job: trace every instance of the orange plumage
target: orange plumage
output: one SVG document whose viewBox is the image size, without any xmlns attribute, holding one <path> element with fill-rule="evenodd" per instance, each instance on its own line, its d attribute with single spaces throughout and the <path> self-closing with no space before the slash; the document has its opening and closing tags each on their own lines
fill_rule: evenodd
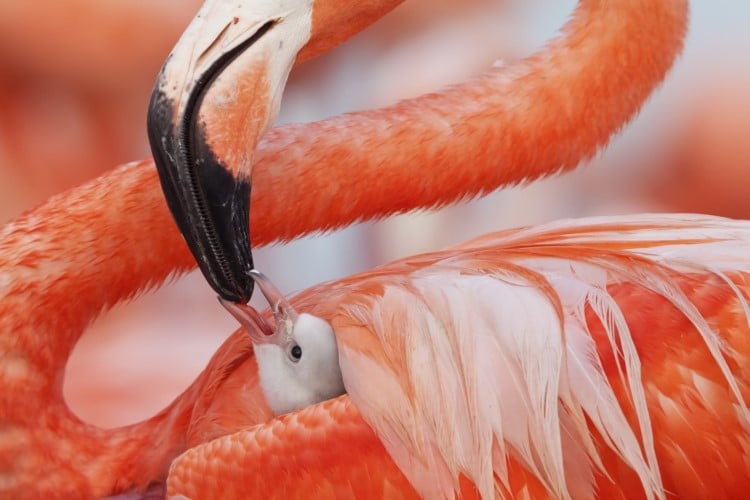
<svg viewBox="0 0 750 500">
<path fill-rule="evenodd" d="M 747 223 L 695 216 L 645 216 L 571 221 L 489 235 L 452 249 L 402 260 L 347 279 L 311 288 L 293 299 L 295 308 L 330 320 L 336 332 L 347 395 L 191 449 L 173 463 L 168 484 L 171 493 L 195 497 L 306 497 L 312 493 L 378 498 L 393 485 L 402 484 L 404 473 L 427 498 L 442 495 L 439 482 L 461 477 L 464 494 L 473 492 L 478 469 L 459 459 L 454 475 L 443 469 L 460 453 L 450 445 L 482 435 L 483 415 L 502 413 L 502 430 L 485 437 L 490 447 L 468 447 L 472 458 L 485 452 L 495 468 L 490 487 L 513 499 L 527 491 L 532 496 L 630 498 L 660 496 L 667 492 L 683 499 L 708 495 L 732 499 L 750 486 L 744 456 L 750 436 L 746 433 L 748 381 L 745 368 L 748 350 Z M 532 400 L 539 384 L 553 391 L 556 410 L 547 420 L 559 430 L 558 438 L 549 440 L 535 417 L 546 411 Z M 492 407 L 492 389 L 505 378 L 521 381 L 520 397 L 507 387 Z M 471 355 L 464 342 L 492 351 L 494 342 L 501 346 L 487 365 Z M 527 416 L 529 437 L 506 423 L 516 413 Z M 545 463 L 558 444 L 563 462 L 561 471 Z M 459 378 L 458 394 L 440 399 L 434 394 L 455 383 Z M 458 414 L 467 410 L 477 428 L 462 429 Z M 559 329 L 546 331 L 537 319 L 548 314 Z M 490 293 L 497 285 L 513 287 L 513 294 Z M 546 366 L 557 363 L 560 370 L 544 374 Z M 419 482 L 422 466 L 433 472 Z M 441 436 L 441 420 L 453 432 Z M 432 453 L 443 466 L 427 464 Z M 407 497 L 416 493 L 409 488 L 397 491 Z M 536 299 L 523 294 L 530 289 L 540 294 Z M 561 473 L 561 485 L 555 486 L 555 472 Z M 214 490 L 216 478 L 222 478 L 222 488 Z M 555 343 L 566 346 L 555 355 Z M 496 336 L 490 344 L 483 336 Z"/>
<path fill-rule="evenodd" d="M 0 230 L 0 490 L 5 496 L 104 495 L 143 489 L 168 477 L 169 491 L 199 497 L 296 496 L 449 494 L 454 488 L 470 495 L 603 497 L 737 495 L 747 489 L 747 287 L 747 224 L 700 217 L 601 220 L 506 232 L 435 254 L 416 257 L 301 293 L 294 304 L 331 321 L 337 334 L 348 395 L 273 420 L 257 381 L 257 369 L 249 340 L 239 331 L 220 349 L 196 382 L 169 407 L 145 423 L 106 431 L 80 422 L 66 407 L 60 390 L 65 361 L 84 328 L 104 309 L 194 265 L 168 215 L 150 162 L 126 165 L 85 186 L 56 197 Z M 307 125 L 292 125 L 273 130 L 261 140 L 253 169 L 253 241 L 260 244 L 419 207 L 434 206 L 566 169 L 593 155 L 637 110 L 666 73 L 681 48 L 687 17 L 686 1 L 599 2 L 583 0 L 561 36 L 536 55 L 458 86 L 380 110 L 354 113 Z M 502 339 L 507 371 L 498 365 L 465 379 L 450 375 L 477 367 L 464 361 L 473 342 L 485 342 L 480 328 L 457 334 L 470 321 L 485 321 L 490 336 L 507 334 L 496 314 L 506 306 L 471 287 L 486 285 L 497 291 L 514 288 L 518 295 L 509 294 L 530 322 L 548 318 L 549 335 L 535 339 L 559 350 L 529 349 L 524 335 Z M 374 2 L 364 18 L 327 8 L 318 12 L 317 34 L 299 57 L 310 57 L 343 39 L 397 2 Z M 569 286 L 591 285 L 581 303 L 570 302 L 576 288 L 559 288 L 559 275 Z M 356 28 L 331 34 L 339 15 Z M 521 429 L 497 427 L 515 413 Z M 477 304 L 465 304 L 455 290 L 471 291 Z M 502 385 L 508 398 L 482 399 Z M 444 399 L 430 400 L 429 376 Z M 413 358 L 408 342 L 417 342 L 425 358 Z M 389 381 L 393 394 L 371 385 L 374 380 Z M 406 396 L 388 412 L 383 410 L 401 390 Z M 512 390 L 502 384 L 511 372 L 516 378 Z M 579 372 L 569 361 L 577 353 Z M 443 423 L 455 422 L 453 435 Z M 421 303 L 416 313 L 406 305 Z"/>
</svg>

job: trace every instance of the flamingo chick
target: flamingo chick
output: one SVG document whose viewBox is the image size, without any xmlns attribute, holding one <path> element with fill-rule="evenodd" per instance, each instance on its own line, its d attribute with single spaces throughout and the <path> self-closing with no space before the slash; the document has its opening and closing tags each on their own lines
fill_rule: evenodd
<svg viewBox="0 0 750 500">
<path fill-rule="evenodd" d="M 259 271 L 253 270 L 250 274 L 271 306 L 276 325 L 275 330 L 250 306 L 219 299 L 222 304 L 242 325 L 252 340 L 258 367 L 260 384 L 269 405 L 275 415 L 285 414 L 335 397 L 345 393 L 334 332 L 330 324 L 319 317 L 306 313 L 298 314 L 273 284 Z"/>
</svg>

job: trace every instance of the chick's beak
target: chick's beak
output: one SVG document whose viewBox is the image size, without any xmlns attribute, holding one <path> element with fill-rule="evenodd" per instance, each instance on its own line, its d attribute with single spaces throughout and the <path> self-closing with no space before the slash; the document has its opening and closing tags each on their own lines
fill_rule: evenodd
<svg viewBox="0 0 750 500">
<path fill-rule="evenodd" d="M 237 320 L 247 333 L 254 344 L 259 344 L 272 343 L 275 337 L 275 330 L 253 307 L 247 304 L 237 303 L 225 300 L 219 297 L 219 301 L 227 310 Z"/>
<path fill-rule="evenodd" d="M 254 344 L 261 344 L 274 343 L 282 346 L 291 337 L 298 314 L 281 293 L 270 281 L 266 276 L 256 270 L 251 270 L 250 275 L 260 289 L 270 306 L 276 324 L 272 326 L 251 306 L 247 304 L 239 304 L 219 297 L 219 301 L 238 321 L 244 327 Z"/>
<path fill-rule="evenodd" d="M 259 139 L 275 119 L 284 85 L 298 51 L 310 39 L 312 0 L 281 0 L 273 2 L 231 2 L 227 0 L 207 0 L 170 55 L 157 78 L 148 111 L 148 132 L 150 144 L 168 206 L 185 240 L 209 284 L 225 300 L 237 303 L 248 302 L 256 281 L 249 275 L 253 265 L 250 241 L 249 217 L 252 153 Z"/>
<path fill-rule="evenodd" d="M 256 270 L 251 270 L 250 275 L 260 289 L 263 295 L 269 304 L 273 315 L 277 323 L 277 327 L 283 323 L 289 322 L 293 325 L 296 321 L 298 317 L 296 310 L 292 307 L 283 295 L 264 274 Z"/>
</svg>

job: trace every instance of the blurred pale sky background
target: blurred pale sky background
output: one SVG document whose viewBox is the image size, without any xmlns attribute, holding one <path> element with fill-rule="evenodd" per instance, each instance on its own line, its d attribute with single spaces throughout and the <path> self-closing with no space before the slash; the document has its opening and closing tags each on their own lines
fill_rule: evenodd
<svg viewBox="0 0 750 500">
<path fill-rule="evenodd" d="M 318 282 L 343 276 L 410 254 L 437 249 L 493 230 L 568 217 L 647 211 L 695 211 L 750 218 L 750 113 L 749 2 L 736 1 L 692 2 L 692 18 L 685 51 L 668 78 L 639 115 L 599 156 L 572 174 L 498 192 L 490 196 L 436 212 L 410 214 L 256 251 L 256 264 L 286 292 L 294 292 Z M 80 183 L 117 164 L 147 155 L 144 120 L 147 97 L 157 70 L 199 1 L 83 0 L 23 2 L 0 0 L 0 222 L 5 222 L 53 193 Z M 529 54 L 555 35 L 575 6 L 575 1 L 473 0 L 409 0 L 386 18 L 333 52 L 294 71 L 285 95 L 279 123 L 311 121 L 343 112 L 380 106 L 460 81 L 491 66 L 497 59 L 507 63 Z M 83 337 L 70 362 L 65 392 L 74 410 L 84 419 L 103 425 L 120 425 L 153 415 L 188 385 L 237 324 L 220 307 L 200 274 L 195 273 L 105 314 Z"/>
</svg>

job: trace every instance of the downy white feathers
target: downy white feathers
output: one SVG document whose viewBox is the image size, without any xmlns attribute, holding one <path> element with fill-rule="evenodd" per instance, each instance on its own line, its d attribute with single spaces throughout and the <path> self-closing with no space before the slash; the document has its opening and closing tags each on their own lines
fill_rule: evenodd
<svg viewBox="0 0 750 500">
<path fill-rule="evenodd" d="M 284 346 L 271 342 L 253 344 L 258 364 L 260 381 L 268 403 L 275 415 L 283 414 L 344 394 L 344 389 L 339 364 L 337 348 L 333 330 L 327 322 L 312 315 L 303 313 L 298 316 L 291 333 L 294 342 Z"/>
<path fill-rule="evenodd" d="M 275 322 L 273 327 L 249 305 L 235 303 L 219 299 L 223 306 L 242 324 L 252 341 L 258 365 L 260 383 L 267 401 L 274 414 L 279 415 L 344 394 L 344 388 L 339 363 L 337 345 L 333 330 L 330 325 L 322 319 L 307 313 L 298 314 L 281 293 L 262 273 L 253 270 L 249 273 L 269 303 Z"/>
</svg>

